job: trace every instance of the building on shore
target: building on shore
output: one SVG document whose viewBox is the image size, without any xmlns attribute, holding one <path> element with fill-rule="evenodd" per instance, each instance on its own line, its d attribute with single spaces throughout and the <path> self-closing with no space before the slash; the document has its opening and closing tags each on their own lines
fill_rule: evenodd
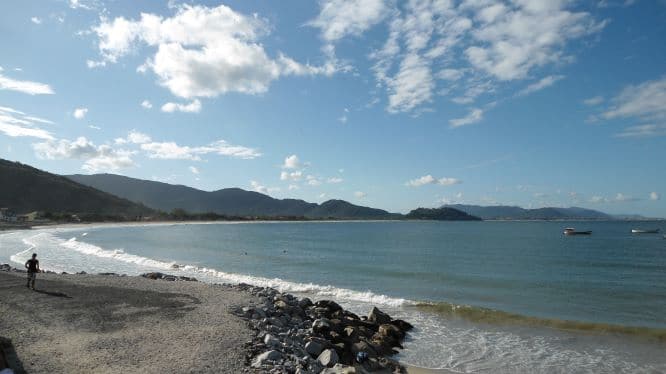
<svg viewBox="0 0 666 374">
<path fill-rule="evenodd" d="M 17 222 L 17 216 L 15 212 L 9 208 L 0 208 L 0 221 L 11 222 Z"/>
</svg>

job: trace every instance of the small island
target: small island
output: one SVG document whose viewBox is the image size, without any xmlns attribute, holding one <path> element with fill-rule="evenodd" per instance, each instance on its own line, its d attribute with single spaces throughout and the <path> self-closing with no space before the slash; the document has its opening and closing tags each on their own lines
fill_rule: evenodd
<svg viewBox="0 0 666 374">
<path fill-rule="evenodd" d="M 444 207 L 439 208 L 418 208 L 411 211 L 405 216 L 406 219 L 415 220 L 426 220 L 449 221 L 480 221 L 483 219 L 469 214 L 457 209 Z"/>
</svg>

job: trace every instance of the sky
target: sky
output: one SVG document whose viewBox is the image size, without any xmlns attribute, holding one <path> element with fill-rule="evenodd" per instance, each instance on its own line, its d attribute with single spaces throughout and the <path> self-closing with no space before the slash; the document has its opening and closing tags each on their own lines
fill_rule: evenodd
<svg viewBox="0 0 666 374">
<path fill-rule="evenodd" d="M 210 191 L 234 186 L 281 198 L 297 198 L 315 202 L 338 199 L 397 212 L 445 204 L 516 205 L 528 208 L 580 206 L 612 213 L 666 217 L 666 0 L 627 0 L 580 1 L 568 0 L 416 0 L 224 1 L 19 0 L 0 2 L 0 158 L 18 161 L 57 174 L 111 173 L 189 186 Z"/>
</svg>

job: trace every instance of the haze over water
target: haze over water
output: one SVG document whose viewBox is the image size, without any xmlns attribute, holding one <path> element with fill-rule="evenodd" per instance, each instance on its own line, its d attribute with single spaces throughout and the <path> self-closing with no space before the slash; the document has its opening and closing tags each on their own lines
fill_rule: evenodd
<svg viewBox="0 0 666 374">
<path fill-rule="evenodd" d="M 663 222 L 321 222 L 313 223 L 263 223 L 88 227 L 17 232 L 0 235 L 0 261 L 20 266 L 33 250 L 38 252 L 44 268 L 56 271 L 110 272 L 136 274 L 153 270 L 194 276 L 206 282 L 246 282 L 318 298 L 333 298 L 360 313 L 367 313 L 371 303 L 415 323 L 417 328 L 400 357 L 406 362 L 428 367 L 477 372 L 658 372 L 666 372 L 666 360 L 662 354 L 666 348 L 666 241 L 659 235 L 631 235 L 630 230 L 635 227 L 665 229 Z M 561 230 L 568 225 L 594 232 L 590 237 L 564 237 Z"/>
</svg>

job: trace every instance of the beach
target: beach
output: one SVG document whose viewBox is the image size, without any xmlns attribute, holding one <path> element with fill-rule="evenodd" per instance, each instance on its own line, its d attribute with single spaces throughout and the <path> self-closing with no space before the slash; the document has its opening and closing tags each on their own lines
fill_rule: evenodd
<svg viewBox="0 0 666 374">
<path fill-rule="evenodd" d="M 256 302 L 250 294 L 230 287 L 193 282 L 178 282 L 156 281 L 140 277 L 123 277 L 119 276 L 39 274 L 35 292 L 25 287 L 25 273 L 0 272 L 0 330 L 3 337 L 11 339 L 21 366 L 29 373 L 187 373 L 238 373 L 246 369 L 243 344 L 251 339 L 252 332 L 242 319 L 228 312 L 231 307 Z"/>
</svg>

